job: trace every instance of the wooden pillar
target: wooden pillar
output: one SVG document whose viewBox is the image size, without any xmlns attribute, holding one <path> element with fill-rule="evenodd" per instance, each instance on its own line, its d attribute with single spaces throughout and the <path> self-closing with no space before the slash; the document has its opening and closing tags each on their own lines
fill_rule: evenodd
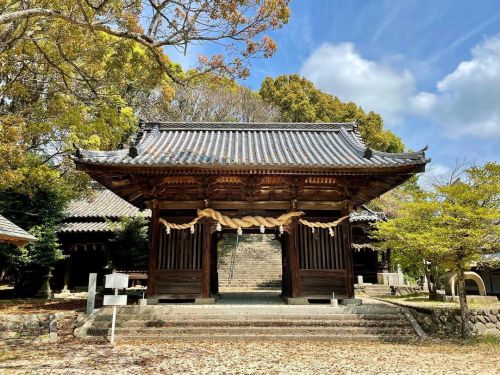
<svg viewBox="0 0 500 375">
<path fill-rule="evenodd" d="M 201 298 L 210 298 L 211 263 L 212 241 L 212 231 L 211 233 L 212 220 L 207 218 L 203 223 L 203 237 L 202 260 L 201 287 Z"/>
<path fill-rule="evenodd" d="M 151 202 L 151 209 L 152 213 L 151 218 L 151 227 L 150 248 L 148 264 L 148 273 L 147 292 L 148 298 L 154 297 L 155 291 L 156 281 L 157 265 L 159 245 L 159 237 L 160 233 L 159 222 L 160 212 L 159 203 L 156 199 Z"/>
<path fill-rule="evenodd" d="M 297 218 L 293 218 L 290 224 L 289 230 L 288 247 L 288 255 L 290 271 L 291 285 L 291 297 L 296 298 L 301 296 L 300 270 L 298 240 L 298 226 L 299 224 Z"/>
<path fill-rule="evenodd" d="M 69 291 L 70 274 L 71 268 L 71 252 L 65 259 L 64 265 L 65 263 L 64 271 L 63 292 Z"/>
<path fill-rule="evenodd" d="M 354 297 L 354 286 L 353 263 L 353 255 L 351 247 L 351 237 L 349 220 L 347 219 L 342 222 L 341 226 L 342 239 L 342 243 L 344 250 L 344 254 L 346 273 L 346 291 L 349 299 Z"/>
</svg>

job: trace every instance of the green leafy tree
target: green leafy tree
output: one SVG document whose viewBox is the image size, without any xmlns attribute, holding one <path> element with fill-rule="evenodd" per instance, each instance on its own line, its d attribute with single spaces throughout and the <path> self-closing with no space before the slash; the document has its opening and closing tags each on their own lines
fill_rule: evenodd
<svg viewBox="0 0 500 375">
<path fill-rule="evenodd" d="M 157 0 L 141 1 L 115 0 L 36 0 L 30 1 L 8 0 L 0 2 L 0 196 L 0 210 L 8 218 L 16 217 L 16 223 L 39 234 L 40 241 L 21 250 L 13 250 L 11 260 L 13 265 L 32 265 L 38 261 L 45 266 L 57 257 L 57 249 L 50 236 L 51 227 L 59 216 L 61 206 L 88 187 L 88 177 L 75 171 L 73 163 L 67 156 L 74 153 L 76 147 L 105 150 L 115 149 L 127 141 L 136 129 L 138 106 L 154 98 L 160 110 L 167 106 L 174 94 L 174 84 L 183 84 L 210 72 L 214 75 L 246 77 L 251 58 L 272 56 L 277 45 L 265 34 L 266 30 L 279 28 L 287 22 L 289 14 L 288 0 L 247 1 L 231 0 L 226 1 L 192 0 L 168 1 Z M 194 43 L 210 43 L 221 50 L 212 56 L 200 56 L 198 70 L 186 73 L 168 58 L 169 49 L 186 49 Z M 53 209 L 43 212 L 45 204 L 53 205 Z M 16 201 L 24 204 L 14 208 Z M 44 196 L 47 191 L 56 195 Z"/>
<path fill-rule="evenodd" d="M 118 223 L 114 223 L 114 234 L 111 242 L 113 247 L 112 260 L 114 266 L 123 269 L 146 269 L 148 258 L 148 233 L 147 220 L 143 217 L 137 217 L 135 218 L 122 218 Z"/>
<path fill-rule="evenodd" d="M 412 253 L 417 267 L 428 259 L 435 267 L 457 273 L 458 291 L 461 310 L 462 326 L 462 337 L 470 336 L 469 313 L 465 289 L 464 272 L 477 262 L 482 260 L 483 256 L 496 251 L 500 238 L 500 165 L 496 163 L 488 163 L 481 167 L 473 167 L 466 170 L 464 176 L 448 182 L 435 185 L 435 190 L 424 199 L 400 203 L 400 215 L 386 223 L 377 224 L 376 237 L 386 242 L 383 246 L 392 246 L 394 250 L 406 255 L 411 262 Z"/>
<path fill-rule="evenodd" d="M 383 122 L 381 116 L 373 112 L 366 113 L 353 102 L 344 103 L 337 97 L 323 92 L 314 86 L 312 82 L 296 74 L 279 76 L 273 79 L 269 77 L 264 80 L 259 91 L 263 99 L 277 107 L 281 112 L 281 121 L 292 122 L 345 122 L 358 121 L 360 134 L 368 146 L 380 151 L 393 152 L 402 152 L 404 147 L 402 141 L 390 131 L 383 129 Z"/>
<path fill-rule="evenodd" d="M 66 183 L 60 179 L 59 173 L 44 165 L 37 168 L 24 167 L 19 177 L 24 183 L 14 188 L 10 187 L 0 191 L 0 213 L 22 227 L 29 230 L 38 240 L 21 248 L 4 244 L 0 246 L 0 258 L 12 268 L 15 279 L 15 290 L 17 295 L 27 295 L 37 291 L 41 283 L 41 279 L 55 262 L 63 257 L 56 234 L 56 228 L 67 202 L 73 194 Z M 37 163 L 39 161 L 34 158 L 31 162 Z"/>
<path fill-rule="evenodd" d="M 443 273 L 443 254 L 435 248 L 435 238 L 433 238 L 434 219 L 439 205 L 433 194 L 421 193 L 403 196 L 397 203 L 397 207 L 393 207 L 392 216 L 390 220 L 379 222 L 374 225 L 372 236 L 380 241 L 379 245 L 381 249 L 392 251 L 393 261 L 402 265 L 403 269 L 411 274 L 425 275 L 428 283 L 429 298 L 434 299 L 441 284 L 440 280 Z"/>
</svg>

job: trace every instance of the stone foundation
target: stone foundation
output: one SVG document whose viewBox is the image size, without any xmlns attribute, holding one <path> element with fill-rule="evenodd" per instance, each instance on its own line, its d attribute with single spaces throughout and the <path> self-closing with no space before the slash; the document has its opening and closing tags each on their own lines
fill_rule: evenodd
<svg viewBox="0 0 500 375">
<path fill-rule="evenodd" d="M 0 314 L 0 342 L 5 343 L 3 344 L 15 343 L 19 341 L 32 341 L 55 340 L 57 339 L 57 314 Z"/>
<path fill-rule="evenodd" d="M 425 332 L 432 335 L 461 335 L 461 321 L 460 310 L 456 309 L 445 309 L 409 308 L 410 311 Z M 473 335 L 495 335 L 500 336 L 500 309 L 485 309 L 483 310 L 470 310 L 470 316 L 469 320 L 471 324 L 471 330 Z"/>
</svg>

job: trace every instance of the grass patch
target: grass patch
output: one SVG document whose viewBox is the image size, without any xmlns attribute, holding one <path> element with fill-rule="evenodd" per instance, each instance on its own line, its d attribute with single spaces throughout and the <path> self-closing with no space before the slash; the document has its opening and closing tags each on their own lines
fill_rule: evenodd
<svg viewBox="0 0 500 375">
<path fill-rule="evenodd" d="M 496 335 L 482 335 L 480 336 L 474 336 L 464 341 L 464 344 L 469 345 L 496 345 L 500 346 L 500 336 Z"/>
<path fill-rule="evenodd" d="M 410 307 L 437 308 L 448 309 L 459 309 L 460 307 L 459 302 L 446 302 L 431 300 L 429 300 L 428 295 L 424 293 L 418 293 L 404 296 L 390 296 L 382 298 L 388 301 L 396 301 Z M 500 301 L 495 303 L 484 303 L 486 304 L 468 302 L 469 309 L 500 309 Z"/>
<path fill-rule="evenodd" d="M 63 311 L 68 311 L 83 310 L 86 306 L 86 300 L 82 299 L 49 299 L 51 300 L 44 299 L 26 298 L 24 299 L 10 299 L 0 300 L 0 314 L 21 314 L 44 313 Z"/>
</svg>

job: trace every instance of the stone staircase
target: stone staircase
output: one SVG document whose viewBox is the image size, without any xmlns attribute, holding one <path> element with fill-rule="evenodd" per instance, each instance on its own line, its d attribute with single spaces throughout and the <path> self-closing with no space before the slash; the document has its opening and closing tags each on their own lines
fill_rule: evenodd
<svg viewBox="0 0 500 375">
<path fill-rule="evenodd" d="M 418 324 L 401 308 L 391 305 L 379 304 L 335 308 L 328 305 L 300 306 L 274 305 L 179 305 L 165 306 L 130 306 L 118 308 L 116 331 L 116 339 L 191 340 L 215 339 L 230 340 L 348 340 L 408 342 L 420 339 Z M 78 328 L 80 337 L 100 337 L 110 335 L 112 308 L 103 308 L 88 319 L 82 327 Z"/>
<path fill-rule="evenodd" d="M 227 234 L 225 238 L 221 243 L 219 251 L 219 264 L 218 268 L 219 286 L 222 290 L 229 288 L 233 290 L 240 288 L 245 289 L 261 290 L 272 289 L 280 289 L 281 285 L 282 270 L 281 247 L 280 243 L 273 239 L 273 235 L 267 234 L 244 234 L 238 238 L 238 245 L 236 242 L 236 234 Z"/>
</svg>

